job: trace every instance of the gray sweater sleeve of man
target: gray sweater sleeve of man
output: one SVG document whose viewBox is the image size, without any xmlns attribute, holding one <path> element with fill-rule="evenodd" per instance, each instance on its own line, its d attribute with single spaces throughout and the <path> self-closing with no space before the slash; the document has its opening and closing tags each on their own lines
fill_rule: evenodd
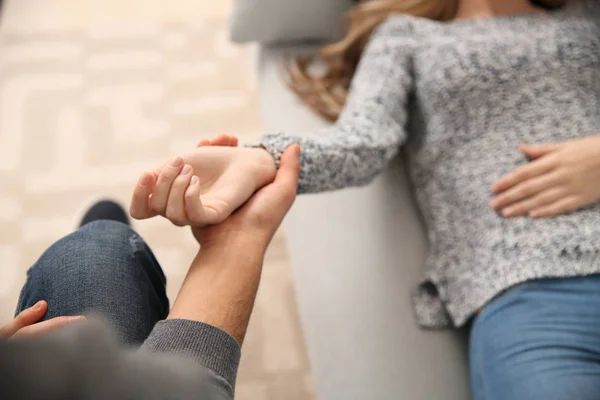
<svg viewBox="0 0 600 400">
<path fill-rule="evenodd" d="M 236 373 L 240 355 L 240 347 L 230 334 L 202 322 L 181 320 L 168 320 L 159 323 L 141 349 L 125 348 L 118 345 L 113 332 L 100 322 L 91 322 L 71 327 L 44 337 L 20 340 L 0 341 L 0 398 L 31 400 L 70 398 L 90 400 L 103 399 L 186 400 L 190 399 L 223 400 L 233 399 Z"/>
</svg>

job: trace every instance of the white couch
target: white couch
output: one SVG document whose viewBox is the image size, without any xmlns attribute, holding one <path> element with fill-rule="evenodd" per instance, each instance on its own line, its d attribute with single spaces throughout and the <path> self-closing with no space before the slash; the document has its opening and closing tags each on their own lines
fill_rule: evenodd
<svg viewBox="0 0 600 400">
<path fill-rule="evenodd" d="M 421 222 L 409 190 L 402 160 L 398 157 L 385 172 L 367 187 L 324 194 L 300 196 L 284 223 L 289 246 L 301 317 L 315 379 L 318 398 L 322 400 L 345 399 L 468 400 L 467 340 L 465 332 L 449 331 L 425 331 L 418 328 L 414 319 L 410 295 L 421 276 L 427 243 Z M 304 133 L 322 127 L 325 123 L 301 105 L 287 89 L 281 78 L 281 64 L 284 55 L 299 51 L 299 46 L 255 47 L 256 67 L 263 119 L 268 132 Z"/>
</svg>

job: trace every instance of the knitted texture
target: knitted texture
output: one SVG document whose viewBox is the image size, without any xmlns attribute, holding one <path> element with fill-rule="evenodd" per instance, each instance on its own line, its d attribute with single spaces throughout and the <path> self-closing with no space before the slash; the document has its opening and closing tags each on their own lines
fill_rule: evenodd
<svg viewBox="0 0 600 400">
<path fill-rule="evenodd" d="M 286 146 L 296 143 L 302 146 L 300 193 L 313 193 L 366 184 L 382 171 L 403 145 L 418 204 L 427 226 L 430 245 L 423 284 L 416 289 L 414 296 L 417 318 L 421 326 L 437 328 L 462 325 L 482 306 L 511 286 L 532 279 L 586 275 L 600 272 L 600 205 L 596 204 L 581 210 L 549 219 L 533 220 L 526 217 L 505 219 L 488 206 L 492 196 L 490 188 L 494 181 L 529 161 L 517 150 L 520 143 L 543 144 L 600 134 L 600 3 L 596 0 L 576 0 L 553 12 L 456 21 L 444 23 L 408 16 L 393 16 L 377 30 L 365 51 L 351 86 L 350 96 L 339 120 L 329 128 L 304 135 L 271 134 L 264 137 L 260 144 L 278 160 Z"/>
</svg>

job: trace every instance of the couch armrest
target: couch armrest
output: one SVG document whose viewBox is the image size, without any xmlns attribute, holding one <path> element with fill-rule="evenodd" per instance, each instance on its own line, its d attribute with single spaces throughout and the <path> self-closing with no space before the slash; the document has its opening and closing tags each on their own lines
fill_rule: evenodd
<svg viewBox="0 0 600 400">
<path fill-rule="evenodd" d="M 230 23 L 230 37 L 234 42 L 243 43 L 256 41 L 262 43 L 297 43 L 302 41 L 311 40 L 317 42 L 327 42 L 339 37 L 342 29 L 343 14 L 354 4 L 354 0 L 234 0 Z"/>
</svg>

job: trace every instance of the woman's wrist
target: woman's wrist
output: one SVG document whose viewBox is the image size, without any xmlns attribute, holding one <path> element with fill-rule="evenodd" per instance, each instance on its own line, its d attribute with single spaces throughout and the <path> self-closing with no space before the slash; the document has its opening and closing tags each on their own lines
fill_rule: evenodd
<svg viewBox="0 0 600 400">
<path fill-rule="evenodd" d="M 254 147 L 247 149 L 253 154 L 252 159 L 255 160 L 255 165 L 257 169 L 257 189 L 262 187 L 270 183 L 274 180 L 277 170 L 275 159 L 273 157 L 265 148 L 261 147 Z"/>
</svg>

